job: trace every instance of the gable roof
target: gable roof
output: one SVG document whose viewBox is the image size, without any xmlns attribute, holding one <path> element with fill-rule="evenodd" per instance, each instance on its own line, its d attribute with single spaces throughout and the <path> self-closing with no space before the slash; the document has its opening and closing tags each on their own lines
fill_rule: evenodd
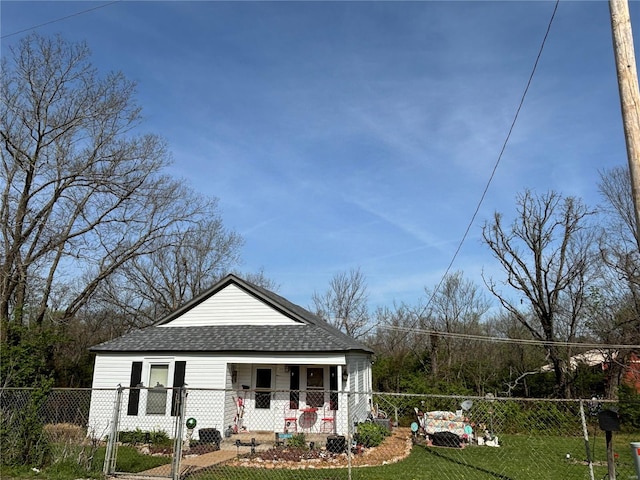
<svg viewBox="0 0 640 480">
<path fill-rule="evenodd" d="M 202 294 L 188 302 L 150 327 L 131 332 L 123 336 L 92 347 L 90 351 L 99 353 L 104 352 L 222 352 L 321 353 L 355 351 L 374 353 L 371 349 L 360 343 L 307 310 L 270 291 L 230 274 Z M 171 327 L 170 323 L 231 284 L 285 316 L 296 322 L 289 325 L 244 325 L 240 327 L 229 325 L 191 326 Z"/>
</svg>

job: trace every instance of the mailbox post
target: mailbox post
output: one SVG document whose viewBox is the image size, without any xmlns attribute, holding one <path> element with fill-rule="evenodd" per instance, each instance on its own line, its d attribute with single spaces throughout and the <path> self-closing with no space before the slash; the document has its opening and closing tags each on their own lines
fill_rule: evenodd
<svg viewBox="0 0 640 480">
<path fill-rule="evenodd" d="M 613 438 L 612 432 L 620 430 L 618 415 L 615 411 L 609 410 L 602 410 L 598 415 L 599 424 L 600 428 L 606 432 L 607 463 L 608 467 L 608 476 L 609 480 L 616 480 L 615 463 L 612 438 Z"/>
<path fill-rule="evenodd" d="M 631 442 L 631 448 L 632 458 L 633 458 L 636 471 L 637 478 L 640 479 L 640 442 Z"/>
</svg>

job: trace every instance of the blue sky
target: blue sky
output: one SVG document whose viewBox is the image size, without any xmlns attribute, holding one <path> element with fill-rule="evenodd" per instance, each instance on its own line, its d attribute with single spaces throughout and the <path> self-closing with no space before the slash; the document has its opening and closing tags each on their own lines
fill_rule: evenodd
<svg viewBox="0 0 640 480">
<path fill-rule="evenodd" d="M 119 70 L 138 83 L 138 100 L 143 108 L 145 129 L 166 138 L 175 162 L 170 173 L 185 179 L 196 191 L 219 198 L 224 222 L 244 237 L 242 272 L 260 270 L 279 285 L 279 293 L 302 306 L 310 306 L 312 293 L 325 291 L 333 274 L 359 267 L 366 278 L 372 307 L 403 301 L 414 305 L 425 298 L 424 288 L 434 288 L 450 263 L 485 188 L 518 106 L 555 5 L 552 1 L 224 2 L 122 1 L 37 28 L 40 34 L 60 33 L 70 41 L 86 40 L 93 53 L 92 62 L 103 72 Z M 510 141 L 485 199 L 453 267 L 481 286 L 481 271 L 500 280 L 502 273 L 481 240 L 481 225 L 496 211 L 512 216 L 516 194 L 528 188 L 542 193 L 550 189 L 597 204 L 598 171 L 626 164 L 607 1 L 561 1 L 537 70 Z M 1 1 L 2 54 L 25 34 L 10 34 L 108 3 L 73 1 Z M 640 3 L 631 2 L 632 23 L 640 33 Z"/>
</svg>

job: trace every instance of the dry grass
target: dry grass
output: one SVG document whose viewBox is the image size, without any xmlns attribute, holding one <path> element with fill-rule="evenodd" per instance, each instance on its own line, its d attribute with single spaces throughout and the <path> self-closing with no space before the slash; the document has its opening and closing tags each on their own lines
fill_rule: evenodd
<svg viewBox="0 0 640 480">
<path fill-rule="evenodd" d="M 86 433 L 84 428 L 77 425 L 66 423 L 60 423 L 58 424 L 48 424 L 44 426 L 44 431 L 47 436 L 48 440 L 54 443 L 57 443 L 69 445 L 82 445 L 86 439 Z"/>
</svg>

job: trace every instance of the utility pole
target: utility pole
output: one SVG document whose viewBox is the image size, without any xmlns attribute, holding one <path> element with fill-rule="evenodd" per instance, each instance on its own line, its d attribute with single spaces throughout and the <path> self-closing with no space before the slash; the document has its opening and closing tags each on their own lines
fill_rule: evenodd
<svg viewBox="0 0 640 480">
<path fill-rule="evenodd" d="M 631 183 L 633 201 L 635 209 L 636 233 L 636 242 L 640 250 L 640 97 L 628 1 L 624 0 L 609 0 L 613 41 L 624 130 Z"/>
</svg>

